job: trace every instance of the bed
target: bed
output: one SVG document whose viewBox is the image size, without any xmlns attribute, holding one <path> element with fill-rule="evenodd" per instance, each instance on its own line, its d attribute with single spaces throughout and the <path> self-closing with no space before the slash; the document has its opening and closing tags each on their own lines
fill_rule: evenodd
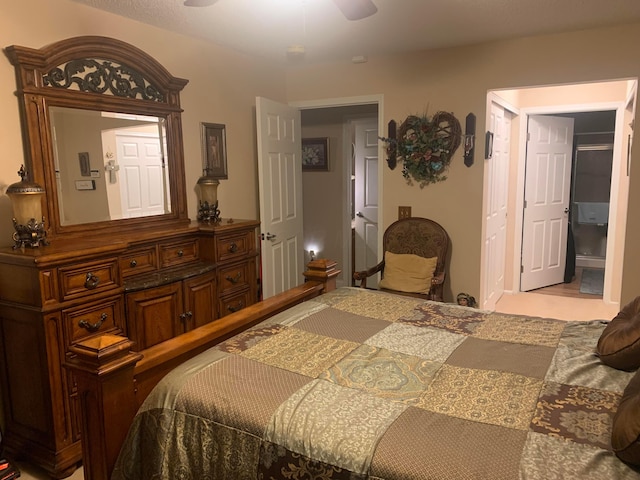
<svg viewBox="0 0 640 480">
<path fill-rule="evenodd" d="M 592 478 L 639 479 L 640 471 L 621 461 L 611 449 L 612 421 L 627 385 L 635 374 L 606 366 L 594 352 L 607 321 L 572 322 L 501 314 L 347 286 L 292 306 L 184 362 L 160 381 L 137 411 L 113 469 L 113 479 L 472 479 L 577 479 Z"/>
</svg>

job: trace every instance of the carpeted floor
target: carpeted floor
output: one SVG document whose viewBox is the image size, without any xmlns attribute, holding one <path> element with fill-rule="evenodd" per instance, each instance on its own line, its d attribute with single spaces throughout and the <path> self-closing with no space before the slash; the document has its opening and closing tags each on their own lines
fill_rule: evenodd
<svg viewBox="0 0 640 480">
<path fill-rule="evenodd" d="M 597 269 L 585 268 L 582 272 L 581 278 L 580 291 L 582 293 L 596 295 L 603 295 L 604 269 Z"/>
</svg>

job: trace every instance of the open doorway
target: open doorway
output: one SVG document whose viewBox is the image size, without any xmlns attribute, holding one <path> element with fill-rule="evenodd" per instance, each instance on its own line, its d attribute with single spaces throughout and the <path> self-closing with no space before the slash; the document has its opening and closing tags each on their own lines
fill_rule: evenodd
<svg viewBox="0 0 640 480">
<path fill-rule="evenodd" d="M 305 122 L 306 131 L 302 131 L 301 113 L 314 110 L 321 118 L 346 108 L 350 115 L 367 115 L 380 131 L 382 114 L 382 94 L 327 100 L 295 102 L 288 105 L 261 97 L 256 97 L 256 110 L 260 215 L 262 235 L 262 271 L 263 299 L 303 282 L 301 266 L 314 258 L 336 259 L 341 272 L 336 281 L 340 285 L 349 285 L 351 276 L 351 234 L 352 210 L 351 206 L 352 140 L 344 124 L 345 112 L 339 114 L 340 121 L 325 122 L 321 121 L 314 125 Z M 381 177 L 379 170 L 375 176 L 377 182 L 378 200 L 382 203 L 382 193 L 379 185 Z M 302 143 L 306 146 L 307 162 L 303 161 Z M 304 169 L 309 174 L 303 179 Z"/>
<path fill-rule="evenodd" d="M 603 298 L 603 294 L 609 211 L 612 193 L 611 186 L 616 113 L 613 109 L 604 111 L 559 113 L 551 115 L 528 115 L 528 136 L 525 166 L 525 195 L 523 219 L 522 268 L 520 275 L 520 291 L 535 291 L 564 283 L 562 291 L 580 293 Z"/>
<path fill-rule="evenodd" d="M 511 116 L 510 129 L 511 137 L 508 170 L 504 177 L 507 187 L 506 197 L 507 208 L 504 214 L 507 219 L 504 240 L 504 248 L 499 252 L 486 248 L 489 229 L 487 228 L 491 203 L 486 199 L 491 199 L 497 177 L 488 175 L 491 159 L 485 160 L 485 193 L 484 210 L 485 214 L 481 293 L 484 308 L 494 309 L 502 294 L 514 295 L 523 292 L 521 286 L 523 234 L 525 203 L 525 175 L 529 117 L 535 115 L 571 116 L 582 121 L 591 116 L 600 115 L 613 117 L 613 126 L 601 129 L 612 131 L 613 141 L 608 224 L 598 227 L 606 232 L 606 242 L 600 243 L 598 253 L 604 252 L 604 276 L 603 295 L 599 301 L 613 306 L 619 303 L 621 287 L 622 253 L 624 249 L 628 188 L 627 157 L 632 130 L 631 121 L 634 116 L 636 88 L 636 80 L 623 80 L 602 83 L 531 88 L 489 92 L 487 108 L 488 113 L 487 126 L 491 131 L 491 104 L 496 102 Z M 496 258 L 503 260 L 504 264 L 500 270 L 504 275 L 504 290 L 496 294 L 488 281 L 490 272 L 500 263 Z M 575 160 L 575 148 L 572 157 L 572 167 Z M 557 248 L 567 248 L 568 243 L 562 246 Z M 572 205 L 573 210 L 577 210 L 578 206 Z M 594 130 L 588 133 L 599 133 Z"/>
<path fill-rule="evenodd" d="M 380 122 L 380 107 L 378 101 L 359 104 L 336 105 L 334 101 L 301 109 L 302 138 L 326 138 L 328 142 L 329 161 L 327 170 L 303 172 L 302 186 L 303 192 L 305 262 L 309 260 L 313 250 L 315 257 L 336 259 L 342 272 L 338 279 L 338 285 L 351 285 L 352 272 L 358 268 L 366 268 L 360 264 L 374 258 L 377 264 L 379 233 L 377 229 L 379 216 L 378 205 L 380 201 L 378 152 L 380 148 L 377 134 Z M 362 184 L 367 185 L 368 197 L 362 194 Z"/>
</svg>

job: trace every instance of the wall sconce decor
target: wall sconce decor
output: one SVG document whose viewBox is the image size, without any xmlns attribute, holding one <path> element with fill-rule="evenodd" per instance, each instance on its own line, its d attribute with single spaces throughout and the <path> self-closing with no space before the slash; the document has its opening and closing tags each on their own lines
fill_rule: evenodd
<svg viewBox="0 0 640 480">
<path fill-rule="evenodd" d="M 27 175 L 23 164 L 17 174 L 21 177 L 21 181 L 13 184 L 7 188 L 6 193 L 9 197 L 11 201 L 14 215 L 13 222 L 15 230 L 12 237 L 15 243 L 13 249 L 28 247 L 34 248 L 43 245 L 50 245 L 46 238 L 45 220 L 42 214 L 42 207 L 41 200 L 45 191 L 41 186 L 34 182 L 27 181 Z"/>
<path fill-rule="evenodd" d="M 475 134 L 476 126 L 476 118 L 473 113 L 469 113 L 466 118 L 465 126 L 464 143 L 464 163 L 467 167 L 471 167 L 474 162 Z"/>
<path fill-rule="evenodd" d="M 489 131 L 486 132 L 485 145 L 485 159 L 490 159 L 492 158 L 493 150 L 493 133 Z"/>
<path fill-rule="evenodd" d="M 395 144 L 389 143 L 387 150 L 387 159 L 388 167 L 392 170 L 394 170 L 397 164 L 396 151 Z M 397 125 L 394 119 L 388 122 L 388 139 L 396 139 L 397 131 Z"/>
<path fill-rule="evenodd" d="M 218 208 L 217 189 L 220 183 L 218 179 L 208 174 L 206 168 L 202 175 L 197 182 L 197 192 L 199 203 L 197 218 L 197 220 L 201 222 L 216 223 L 220 222 L 220 211 Z"/>
</svg>

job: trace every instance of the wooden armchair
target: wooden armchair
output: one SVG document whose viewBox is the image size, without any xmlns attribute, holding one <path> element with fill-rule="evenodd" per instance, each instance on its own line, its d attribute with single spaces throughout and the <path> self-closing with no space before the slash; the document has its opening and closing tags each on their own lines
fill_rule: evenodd
<svg viewBox="0 0 640 480">
<path fill-rule="evenodd" d="M 443 288 L 445 277 L 445 263 L 450 241 L 447 233 L 442 226 L 432 220 L 416 217 L 401 219 L 391 224 L 386 230 L 383 236 L 383 252 L 390 252 L 394 254 L 413 254 L 425 258 L 438 257 L 428 293 L 411 293 L 383 288 L 379 290 L 386 290 L 436 301 L 443 301 Z M 363 271 L 354 272 L 353 277 L 356 281 L 360 281 L 360 287 L 366 288 L 367 278 L 379 272 L 384 279 L 385 258 L 375 266 Z"/>
</svg>

